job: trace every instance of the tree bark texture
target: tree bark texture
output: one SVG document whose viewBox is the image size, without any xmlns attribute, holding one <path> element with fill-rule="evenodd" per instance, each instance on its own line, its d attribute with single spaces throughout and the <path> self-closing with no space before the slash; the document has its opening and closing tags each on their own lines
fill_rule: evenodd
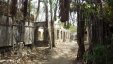
<svg viewBox="0 0 113 64">
<path fill-rule="evenodd" d="M 78 6 L 77 11 L 77 21 L 78 19 L 77 27 L 77 42 L 79 47 L 78 50 L 77 58 L 78 60 L 82 60 L 83 59 L 84 51 L 85 53 L 84 40 L 84 30 L 85 22 L 83 18 L 83 13 L 82 15 L 83 11 L 82 8 L 81 10 L 79 3 L 78 5 L 77 8 Z"/>
</svg>

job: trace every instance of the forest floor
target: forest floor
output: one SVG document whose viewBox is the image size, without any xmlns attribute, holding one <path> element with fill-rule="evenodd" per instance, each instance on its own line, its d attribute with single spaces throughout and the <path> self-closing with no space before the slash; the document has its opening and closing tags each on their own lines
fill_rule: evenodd
<svg viewBox="0 0 113 64">
<path fill-rule="evenodd" d="M 9 58 L 7 54 L 5 58 L 1 58 L 0 63 L 1 64 L 73 64 L 73 63 L 75 60 L 77 52 L 78 47 L 76 42 L 69 42 L 67 43 L 62 43 L 56 44 L 56 47 L 52 49 L 51 49 L 47 47 L 37 47 L 33 48 L 33 50 L 28 49 L 30 50 L 23 50 L 20 52 L 19 52 L 16 54 L 14 55 L 13 53 Z"/>
</svg>

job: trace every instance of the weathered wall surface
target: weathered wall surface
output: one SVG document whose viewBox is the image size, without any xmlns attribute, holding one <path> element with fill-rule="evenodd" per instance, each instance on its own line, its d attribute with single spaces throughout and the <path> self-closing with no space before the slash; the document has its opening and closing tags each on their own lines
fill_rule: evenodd
<svg viewBox="0 0 113 64">
<path fill-rule="evenodd" d="M 12 22 L 12 21 L 10 17 L 5 16 L 1 15 L 3 16 L 0 16 L 0 47 L 6 46 L 10 46 L 14 43 L 13 38 L 13 31 L 12 33 L 13 29 L 10 25 Z M 8 20 L 10 21 L 7 21 Z"/>
<path fill-rule="evenodd" d="M 13 46 L 13 45 L 18 43 L 21 42 L 25 42 L 25 45 L 32 44 L 34 41 L 34 23 L 32 22 L 25 22 L 25 25 L 21 25 L 21 22 L 20 24 L 17 22 L 12 21 L 11 17 L 6 17 L 8 16 L 1 15 L 0 18 L 0 47 L 9 46 Z"/>
<path fill-rule="evenodd" d="M 28 44 L 32 44 L 34 41 L 34 23 L 32 22 L 25 22 L 25 32 L 24 37 L 24 41 L 26 45 Z"/>
<path fill-rule="evenodd" d="M 61 29 L 57 28 L 56 27 L 54 31 L 55 35 L 55 43 L 61 43 L 66 42 L 70 42 L 70 31 L 68 30 Z"/>
</svg>

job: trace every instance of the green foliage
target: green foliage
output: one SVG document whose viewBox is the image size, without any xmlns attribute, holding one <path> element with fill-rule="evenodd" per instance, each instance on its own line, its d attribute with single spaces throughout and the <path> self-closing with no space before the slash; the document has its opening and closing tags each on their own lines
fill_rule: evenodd
<svg viewBox="0 0 113 64">
<path fill-rule="evenodd" d="M 113 3 L 112 5 L 113 1 L 113 0 L 106 0 L 102 7 L 102 9 L 100 9 L 101 8 L 97 5 L 91 4 L 92 3 L 87 3 L 87 2 L 81 5 L 82 9 L 84 9 L 85 10 L 84 15 L 84 16 L 86 20 L 87 21 L 91 15 L 92 14 L 99 19 L 103 19 L 107 22 L 110 21 L 108 22 L 112 22 L 113 16 Z M 100 14 L 100 10 L 102 10 L 102 13 L 104 14 Z M 107 2 L 106 3 L 106 1 L 107 1 Z"/>
<path fill-rule="evenodd" d="M 60 21 L 58 22 L 59 26 L 65 27 L 63 28 L 68 29 L 73 33 L 73 32 L 77 32 L 77 27 L 72 24 L 68 23 L 67 25 L 64 23 Z"/>
<path fill-rule="evenodd" d="M 93 47 L 92 46 L 93 50 L 92 48 L 90 52 L 89 49 L 87 53 L 86 51 L 84 55 L 84 60 L 85 60 L 87 64 L 113 64 L 113 43 L 109 42 L 111 43 L 110 45 L 108 41 L 106 44 L 107 45 L 97 44 L 96 43 L 93 45 L 97 45 Z M 98 5 L 95 5 L 91 3 L 87 3 L 80 5 L 84 8 L 81 9 L 85 10 L 85 13 L 83 14 L 85 18 L 86 21 L 88 21 L 88 19 L 93 20 L 91 19 L 90 18 L 92 14 L 96 19 L 96 21 L 101 20 L 99 19 L 103 19 L 103 21 L 109 23 L 110 25 L 110 21 L 112 24 L 113 20 L 113 0 L 108 0 L 104 1 L 104 2 L 102 6 L 102 10 Z M 108 38 L 108 39 L 112 39 L 110 38 L 112 37 Z M 113 37 L 112 38 L 113 40 Z"/>
<path fill-rule="evenodd" d="M 98 45 L 94 47 L 91 53 L 87 52 L 84 54 L 84 59 L 86 62 L 88 64 L 91 62 L 95 64 L 112 64 L 113 62 L 113 46 L 112 48 L 113 44 L 111 44 L 106 46 L 104 45 Z"/>
<path fill-rule="evenodd" d="M 72 33 L 75 32 L 77 32 L 77 27 L 73 25 L 71 25 L 69 29 Z"/>
<path fill-rule="evenodd" d="M 107 0 L 107 2 L 113 9 L 113 0 Z"/>
<path fill-rule="evenodd" d="M 69 22 L 68 24 L 64 24 L 64 28 L 69 29 L 71 25 Z"/>
<path fill-rule="evenodd" d="M 88 51 L 86 54 L 85 52 L 84 58 L 86 61 L 95 63 L 96 64 L 106 64 L 106 51 L 107 51 L 106 47 L 101 45 L 97 45 L 96 48 L 95 46 L 92 52 L 92 53 L 89 54 Z M 103 63 L 103 61 L 104 61 L 104 62 Z"/>
</svg>

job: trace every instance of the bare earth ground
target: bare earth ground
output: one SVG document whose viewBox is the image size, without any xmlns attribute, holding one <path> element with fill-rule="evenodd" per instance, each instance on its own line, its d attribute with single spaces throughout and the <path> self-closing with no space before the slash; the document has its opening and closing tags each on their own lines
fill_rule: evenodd
<svg viewBox="0 0 113 64">
<path fill-rule="evenodd" d="M 33 50 L 28 49 L 30 50 L 24 50 L 18 51 L 18 53 L 17 54 L 13 54 L 10 56 L 9 57 L 7 53 L 5 58 L 1 58 L 0 63 L 1 64 L 73 64 L 74 61 L 76 57 L 77 51 L 77 47 L 78 49 L 77 44 L 76 42 L 69 42 L 67 43 L 62 43 L 56 44 L 56 47 L 52 49 L 50 49 L 47 47 L 39 47 L 33 48 Z"/>
</svg>

